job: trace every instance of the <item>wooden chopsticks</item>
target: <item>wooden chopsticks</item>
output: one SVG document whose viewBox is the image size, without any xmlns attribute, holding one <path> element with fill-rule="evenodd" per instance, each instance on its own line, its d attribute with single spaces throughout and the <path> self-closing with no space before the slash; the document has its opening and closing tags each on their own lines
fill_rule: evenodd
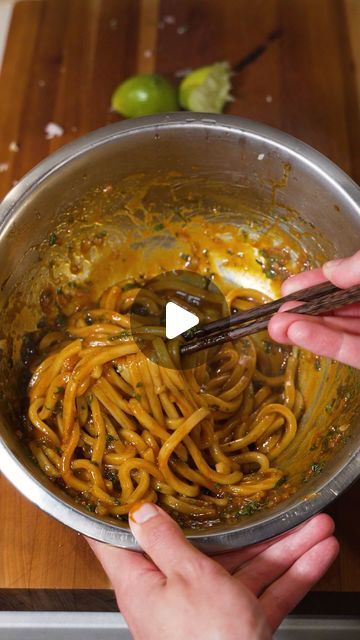
<svg viewBox="0 0 360 640">
<path fill-rule="evenodd" d="M 228 317 L 217 320 L 202 326 L 195 327 L 183 335 L 188 342 L 180 346 L 181 355 L 193 353 L 231 341 L 266 329 L 270 319 L 280 308 L 285 303 L 291 301 L 298 301 L 307 303 L 293 309 L 297 314 L 320 315 L 345 305 L 360 301 L 360 286 L 357 285 L 347 289 L 340 289 L 329 282 L 325 282 L 293 293 L 277 300 L 259 306 L 243 312 L 237 312 Z"/>
</svg>

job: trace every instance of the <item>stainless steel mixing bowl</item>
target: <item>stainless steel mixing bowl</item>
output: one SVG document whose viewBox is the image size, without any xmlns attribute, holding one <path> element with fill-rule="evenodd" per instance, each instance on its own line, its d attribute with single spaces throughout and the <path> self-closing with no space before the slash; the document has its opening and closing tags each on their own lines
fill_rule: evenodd
<svg viewBox="0 0 360 640">
<path fill-rule="evenodd" d="M 0 308 L 4 307 L 10 291 L 26 277 L 38 258 L 37 246 L 52 230 L 64 211 L 97 184 L 120 183 L 127 175 L 156 176 L 172 172 L 178 192 L 195 203 L 198 191 L 203 200 L 219 203 L 219 212 L 230 212 L 236 219 L 238 208 L 255 213 L 261 211 L 285 221 L 293 215 L 301 235 L 302 223 L 308 248 L 314 251 L 322 243 L 324 255 L 349 255 L 360 247 L 360 190 L 348 176 L 321 154 L 294 138 L 264 125 L 235 117 L 194 115 L 181 113 L 122 122 L 96 131 L 63 148 L 43 161 L 22 179 L 5 198 L 0 207 L 0 271 L 1 277 Z M 277 535 L 293 527 L 323 508 L 352 483 L 359 474 L 360 419 L 355 420 L 352 439 L 337 452 L 322 474 L 300 488 L 296 494 L 272 509 L 253 516 L 237 527 L 224 527 L 215 531 L 190 533 L 193 542 L 208 552 L 239 547 Z M 83 534 L 121 547 L 136 548 L 136 544 L 129 530 L 109 520 L 105 521 L 79 507 L 34 466 L 3 411 L 0 417 L 0 464 L 2 472 L 29 499 L 53 517 Z M 166 191 L 162 191 L 159 197 L 166 200 Z M 5 375 L 5 363 L 0 371 Z"/>
</svg>

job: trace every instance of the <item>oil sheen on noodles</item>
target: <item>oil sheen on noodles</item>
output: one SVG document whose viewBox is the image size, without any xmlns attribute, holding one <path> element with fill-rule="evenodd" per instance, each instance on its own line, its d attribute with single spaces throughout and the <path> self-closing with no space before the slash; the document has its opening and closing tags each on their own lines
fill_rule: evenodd
<svg viewBox="0 0 360 640">
<path fill-rule="evenodd" d="M 225 520 L 230 523 L 246 511 L 246 504 L 265 505 L 268 494 L 283 482 L 283 473 L 276 465 L 277 458 L 295 437 L 303 403 L 301 393 L 296 389 L 297 351 L 285 352 L 278 346 L 272 345 L 266 334 L 229 343 L 206 354 L 206 359 L 196 367 L 182 369 L 179 354 L 179 339 L 166 342 L 163 327 L 156 325 L 143 327 L 143 339 L 149 341 L 159 358 L 148 359 L 131 336 L 129 311 L 139 290 L 136 284 L 120 283 L 104 291 L 96 308 L 79 311 L 69 317 L 65 329 L 47 332 L 39 343 L 40 357 L 33 368 L 28 390 L 29 406 L 28 412 L 31 452 L 46 475 L 59 484 L 87 509 L 100 515 L 124 519 L 136 501 L 156 501 L 184 526 L 205 528 Z M 264 295 L 249 289 L 233 289 L 226 296 L 230 308 L 244 309 L 268 300 Z M 141 304 L 152 319 L 162 307 L 164 292 L 147 287 Z M 211 319 L 211 304 L 206 308 L 206 291 L 201 291 L 203 320 Z"/>
</svg>

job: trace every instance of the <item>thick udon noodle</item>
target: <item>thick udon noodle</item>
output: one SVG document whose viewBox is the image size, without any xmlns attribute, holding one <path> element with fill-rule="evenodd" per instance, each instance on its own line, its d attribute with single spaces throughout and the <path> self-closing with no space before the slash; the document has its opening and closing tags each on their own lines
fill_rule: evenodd
<svg viewBox="0 0 360 640">
<path fill-rule="evenodd" d="M 261 505 L 272 490 L 284 481 L 283 472 L 276 466 L 277 459 L 295 437 L 303 403 L 301 393 L 296 387 L 297 351 L 286 352 L 277 346 L 275 356 L 268 353 L 270 343 L 262 338 L 248 338 L 224 345 L 207 354 L 206 360 L 194 368 L 182 369 L 178 340 L 166 341 L 163 326 L 144 327 L 144 340 L 150 341 L 159 360 L 146 358 L 131 335 L 129 312 L 139 287 L 121 283 L 106 289 L 95 308 L 80 310 L 69 317 L 63 330 L 48 331 L 39 343 L 40 358 L 33 369 L 28 390 L 31 452 L 45 474 L 63 486 L 90 510 L 100 515 L 123 519 L 137 501 L 156 501 L 185 526 L 204 526 L 251 512 L 246 505 Z M 252 290 L 234 289 L 226 295 L 229 308 L 246 308 L 265 301 L 264 295 Z M 147 287 L 143 304 L 152 317 L 162 308 L 164 293 Z M 211 305 L 207 308 L 206 293 L 202 292 L 204 302 L 202 306 L 203 319 L 211 319 Z"/>
</svg>

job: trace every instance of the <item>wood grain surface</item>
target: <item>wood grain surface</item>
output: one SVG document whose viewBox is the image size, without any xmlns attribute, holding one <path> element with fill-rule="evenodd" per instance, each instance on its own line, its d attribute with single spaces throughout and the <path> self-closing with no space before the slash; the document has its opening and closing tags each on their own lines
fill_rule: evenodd
<svg viewBox="0 0 360 640">
<path fill-rule="evenodd" d="M 83 134 L 118 119 L 108 108 L 114 86 L 133 73 L 158 71 L 177 83 L 183 70 L 226 59 L 235 70 L 233 81 L 234 100 L 226 112 L 259 120 L 295 135 L 324 153 L 358 181 L 360 176 L 359 138 L 360 60 L 360 0 L 203 0 L 31 0 L 17 3 L 14 10 L 0 82 L 0 197 L 4 196 L 16 180 L 52 151 Z M 78 535 L 44 514 L 26 500 L 1 477 L 0 482 L 0 589 L 108 589 L 110 584 L 84 540 Z M 325 591 L 360 591 L 360 519 L 356 516 L 360 499 L 360 486 L 358 482 L 331 507 L 341 545 L 340 557 L 315 589 Z M 63 136 L 48 141 L 43 130 L 50 121 L 64 128 Z M 8 150 L 11 142 L 18 143 L 19 152 Z"/>
</svg>

